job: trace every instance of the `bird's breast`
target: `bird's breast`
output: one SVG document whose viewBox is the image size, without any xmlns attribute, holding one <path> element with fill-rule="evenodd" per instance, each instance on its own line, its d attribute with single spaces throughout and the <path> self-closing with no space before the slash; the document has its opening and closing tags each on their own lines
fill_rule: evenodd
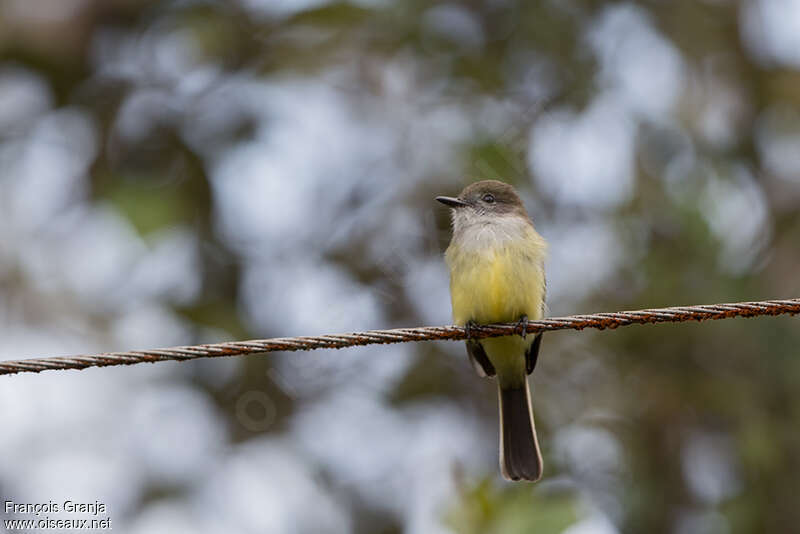
<svg viewBox="0 0 800 534">
<path fill-rule="evenodd" d="M 525 314 L 531 319 L 542 318 L 545 287 L 543 265 L 545 246 L 543 240 L 534 232 L 536 238 L 531 237 L 511 239 L 481 247 L 466 247 L 454 242 L 447 251 L 447 259 L 451 273 L 451 291 L 453 318 L 456 324 L 465 324 L 470 320 L 480 323 L 515 321 Z"/>
</svg>

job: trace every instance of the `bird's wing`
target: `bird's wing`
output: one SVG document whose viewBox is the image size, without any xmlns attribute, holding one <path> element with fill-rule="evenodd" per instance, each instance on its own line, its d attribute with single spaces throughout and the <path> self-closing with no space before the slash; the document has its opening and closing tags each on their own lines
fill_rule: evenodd
<svg viewBox="0 0 800 534">
<path fill-rule="evenodd" d="M 542 302 L 541 307 L 542 317 L 547 317 L 547 303 L 546 305 L 547 297 L 547 283 L 546 276 L 543 275 L 542 280 L 543 287 L 542 288 Z M 542 263 L 541 269 L 544 274 L 544 265 Z"/>
<path fill-rule="evenodd" d="M 535 368 L 537 362 L 543 333 L 541 332 L 535 336 L 534 340 L 531 345 L 528 349 L 525 354 L 526 364 L 526 368 L 527 374 L 531 374 Z"/>
<path fill-rule="evenodd" d="M 526 360 L 526 370 L 528 374 L 531 374 L 535 368 L 537 361 L 543 333 L 541 332 L 536 335 L 533 342 L 525 354 Z M 542 313 L 542 317 L 546 316 L 546 277 L 543 281 Z"/>
<path fill-rule="evenodd" d="M 467 351 L 470 362 L 477 373 L 481 377 L 493 377 L 496 373 L 494 367 L 490 361 L 482 345 L 476 340 L 467 340 L 466 343 Z"/>
</svg>

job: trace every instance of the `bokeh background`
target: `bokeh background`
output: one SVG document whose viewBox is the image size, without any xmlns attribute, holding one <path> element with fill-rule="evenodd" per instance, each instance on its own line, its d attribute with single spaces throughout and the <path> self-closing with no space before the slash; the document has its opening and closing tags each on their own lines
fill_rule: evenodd
<svg viewBox="0 0 800 534">
<path fill-rule="evenodd" d="M 551 250 L 547 270 L 552 315 L 800 295 L 800 0 L 595 1 L 187 0 L 0 0 L 0 359 L 11 359 L 241 339 L 449 323 L 448 276 L 441 256 L 450 236 L 447 210 L 432 200 L 478 179 L 499 178 L 517 186 Z M 796 532 L 800 521 L 800 324 L 795 317 L 547 334 L 532 384 L 547 473 L 539 485 L 506 483 L 498 475 L 495 385 L 473 375 L 461 343 L 438 342 L 0 377 L 0 498 L 17 502 L 102 501 L 117 533 L 725 533 Z"/>
</svg>

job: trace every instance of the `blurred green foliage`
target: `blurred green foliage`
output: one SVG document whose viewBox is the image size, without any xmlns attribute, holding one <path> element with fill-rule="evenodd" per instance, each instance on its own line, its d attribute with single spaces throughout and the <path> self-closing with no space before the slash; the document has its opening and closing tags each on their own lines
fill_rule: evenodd
<svg viewBox="0 0 800 534">
<path fill-rule="evenodd" d="M 534 491 L 530 485 L 524 484 L 500 489 L 488 481 L 483 481 L 463 493 L 457 507 L 453 508 L 447 515 L 447 522 L 458 532 L 469 534 L 521 534 L 531 532 L 546 534 L 562 532 L 578 518 L 579 505 L 574 497 L 563 492 L 552 492 Z"/>
</svg>

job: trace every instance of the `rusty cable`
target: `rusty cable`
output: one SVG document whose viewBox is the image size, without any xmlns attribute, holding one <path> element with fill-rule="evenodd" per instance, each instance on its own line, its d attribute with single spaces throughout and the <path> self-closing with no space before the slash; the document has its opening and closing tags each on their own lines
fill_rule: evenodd
<svg viewBox="0 0 800 534">
<path fill-rule="evenodd" d="M 465 327 L 449 325 L 378 330 L 341 334 L 250 340 L 157 349 L 6 361 L 0 361 L 0 375 L 51 370 L 79 369 L 173 360 L 184 361 L 198 358 L 232 356 L 267 352 L 324 349 L 338 349 L 353 346 L 435 340 L 462 340 L 467 338 Z M 602 313 L 549 318 L 527 322 L 528 334 L 559 330 L 608 329 L 635 324 L 671 323 L 740 317 L 773 316 L 800 313 L 800 299 L 776 300 L 689 306 Z M 475 326 L 470 329 L 470 336 L 477 339 L 522 333 L 522 325 L 516 322 Z"/>
</svg>

